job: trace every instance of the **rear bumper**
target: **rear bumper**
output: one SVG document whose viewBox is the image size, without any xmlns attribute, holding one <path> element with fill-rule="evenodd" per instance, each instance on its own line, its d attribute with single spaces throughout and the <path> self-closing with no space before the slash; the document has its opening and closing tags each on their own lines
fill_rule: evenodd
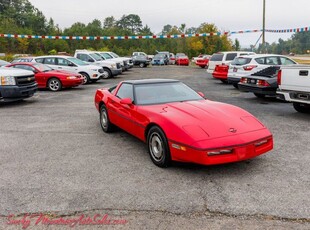
<svg viewBox="0 0 310 230">
<path fill-rule="evenodd" d="M 277 98 L 279 98 L 279 99 L 291 102 L 295 102 L 299 103 L 310 104 L 310 93 L 308 92 L 295 91 L 287 90 L 282 90 L 278 89 L 277 92 Z"/>
<path fill-rule="evenodd" d="M 247 84 L 242 83 L 238 83 L 238 89 L 241 91 L 246 92 L 250 92 L 260 94 L 274 96 L 276 95 L 276 92 L 277 88 L 269 87 L 258 87 Z"/>
<path fill-rule="evenodd" d="M 213 78 L 223 80 L 227 80 L 227 72 L 220 72 L 214 71 L 212 74 Z"/>
<path fill-rule="evenodd" d="M 32 97 L 37 90 L 38 89 L 37 84 L 38 83 L 33 83 L 33 84 L 26 86 L 0 86 L 0 101 L 8 102 L 11 101 L 16 101 L 27 98 Z"/>
</svg>

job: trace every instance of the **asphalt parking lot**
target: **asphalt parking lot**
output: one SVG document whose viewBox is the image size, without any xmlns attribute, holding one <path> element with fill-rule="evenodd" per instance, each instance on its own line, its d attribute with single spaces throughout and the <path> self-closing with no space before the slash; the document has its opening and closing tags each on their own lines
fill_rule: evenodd
<svg viewBox="0 0 310 230">
<path fill-rule="evenodd" d="M 5 216 L 10 214 L 39 213 L 55 212 L 61 215 L 75 215 L 79 213 L 109 213 L 128 220 L 127 228 L 135 228 L 164 229 L 172 226 L 187 229 L 208 227 L 225 229 L 238 227 L 246 229 L 249 225 L 258 229 L 272 226 L 283 229 L 288 228 L 310 229 L 310 149 L 309 114 L 301 114 L 296 112 L 291 104 L 278 101 L 272 98 L 260 99 L 249 93 L 243 93 L 210 77 L 204 70 L 198 67 L 166 66 L 156 67 L 135 68 L 113 79 L 102 80 L 96 83 L 55 93 L 46 90 L 38 92 L 35 97 L 19 102 L 8 104 L 0 104 L 0 163 L 0 212 L 1 218 L 0 225 L 7 227 Z M 192 164 L 176 163 L 171 167 L 166 169 L 158 168 L 151 162 L 144 144 L 121 130 L 111 134 L 104 134 L 99 125 L 98 114 L 93 102 L 96 89 L 111 86 L 125 79 L 141 79 L 143 78 L 172 78 L 181 80 L 197 91 L 203 92 L 208 99 L 232 104 L 242 107 L 260 119 L 274 135 L 274 150 L 257 158 L 238 163 L 210 167 Z M 126 225 L 113 227 L 126 228 Z"/>
</svg>

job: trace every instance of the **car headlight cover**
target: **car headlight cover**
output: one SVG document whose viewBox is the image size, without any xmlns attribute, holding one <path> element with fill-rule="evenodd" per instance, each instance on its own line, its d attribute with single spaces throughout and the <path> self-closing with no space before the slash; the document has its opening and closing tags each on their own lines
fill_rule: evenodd
<svg viewBox="0 0 310 230">
<path fill-rule="evenodd" d="M 0 85 L 4 85 L 2 86 L 6 85 L 8 86 L 11 85 L 16 85 L 16 82 L 14 77 L 12 76 L 1 76 L 0 79 L 1 80 Z"/>
</svg>

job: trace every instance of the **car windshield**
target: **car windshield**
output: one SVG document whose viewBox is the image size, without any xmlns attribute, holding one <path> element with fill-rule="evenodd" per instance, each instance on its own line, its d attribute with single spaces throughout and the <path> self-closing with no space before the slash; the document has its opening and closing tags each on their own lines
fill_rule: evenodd
<svg viewBox="0 0 310 230">
<path fill-rule="evenodd" d="M 34 63 L 33 66 L 39 70 L 39 71 L 44 72 L 52 71 L 53 69 L 46 65 L 39 63 Z"/>
<path fill-rule="evenodd" d="M 106 59 L 111 59 L 114 57 L 110 55 L 111 54 L 105 53 L 100 53 L 100 55 L 104 57 Z"/>
<path fill-rule="evenodd" d="M 169 82 L 167 83 L 155 83 L 141 84 L 135 85 L 134 89 L 135 93 L 135 104 L 139 105 L 162 104 L 174 102 L 179 102 L 199 100 L 203 100 L 203 98 L 193 90 L 189 87 L 181 82 Z"/>
<path fill-rule="evenodd" d="M 101 61 L 104 60 L 100 57 L 101 56 L 95 53 L 92 53 L 89 55 L 97 61 Z"/>
<path fill-rule="evenodd" d="M 71 57 L 73 58 L 67 58 L 67 60 L 68 60 L 75 64 L 79 66 L 85 66 L 90 64 L 86 63 L 83 61 L 79 59 L 75 58 Z"/>
<path fill-rule="evenodd" d="M 119 58 L 119 56 L 115 53 L 111 52 L 111 55 L 115 58 Z"/>
<path fill-rule="evenodd" d="M 162 59 L 166 56 L 163 54 L 157 54 L 153 57 L 155 58 L 158 59 Z"/>
<path fill-rule="evenodd" d="M 211 57 L 210 61 L 222 61 L 224 54 L 213 54 Z"/>
<path fill-rule="evenodd" d="M 240 58 L 235 58 L 232 62 L 231 64 L 234 65 L 245 65 L 250 63 L 251 62 L 251 58 L 239 57 Z"/>
</svg>

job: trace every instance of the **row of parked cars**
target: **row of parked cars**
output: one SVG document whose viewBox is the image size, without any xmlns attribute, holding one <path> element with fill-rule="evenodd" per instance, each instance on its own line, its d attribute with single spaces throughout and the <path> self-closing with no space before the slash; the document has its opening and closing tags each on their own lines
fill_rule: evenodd
<svg viewBox="0 0 310 230">
<path fill-rule="evenodd" d="M 112 52 L 105 52 L 82 50 L 76 50 L 74 56 L 55 55 L 32 57 L 22 57 L 14 59 L 11 63 L 5 62 L 1 62 L 0 65 L 5 66 L 4 68 L 0 68 L 0 101 L 13 101 L 18 100 L 32 96 L 38 88 L 47 88 L 52 91 L 58 91 L 64 88 L 69 88 L 98 81 L 98 80 L 116 76 L 133 67 L 133 63 L 132 58 L 120 57 L 116 54 Z"/>
<path fill-rule="evenodd" d="M 219 79 L 224 83 L 232 84 L 236 88 L 244 92 L 252 92 L 257 98 L 262 98 L 269 96 L 277 97 L 284 100 L 291 101 L 298 99 L 294 104 L 295 109 L 300 112 L 306 112 L 310 111 L 310 77 L 309 72 L 310 66 L 304 65 L 300 65 L 295 61 L 288 57 L 283 55 L 269 54 L 257 54 L 250 52 L 220 52 L 212 55 L 209 61 L 207 72 L 211 74 L 215 79 Z M 283 69 L 285 69 L 285 73 L 290 73 L 284 78 L 292 85 L 295 90 L 294 93 L 284 94 L 281 90 L 281 78 L 283 74 Z M 288 71 L 289 68 L 292 71 Z M 282 96 L 285 94 L 286 97 Z"/>
<path fill-rule="evenodd" d="M 174 54 L 167 51 L 160 51 L 162 52 L 157 52 L 157 53 L 153 58 L 151 62 L 152 65 L 183 65 L 188 66 L 190 63 L 188 56 L 184 53 L 178 53 Z"/>
</svg>

